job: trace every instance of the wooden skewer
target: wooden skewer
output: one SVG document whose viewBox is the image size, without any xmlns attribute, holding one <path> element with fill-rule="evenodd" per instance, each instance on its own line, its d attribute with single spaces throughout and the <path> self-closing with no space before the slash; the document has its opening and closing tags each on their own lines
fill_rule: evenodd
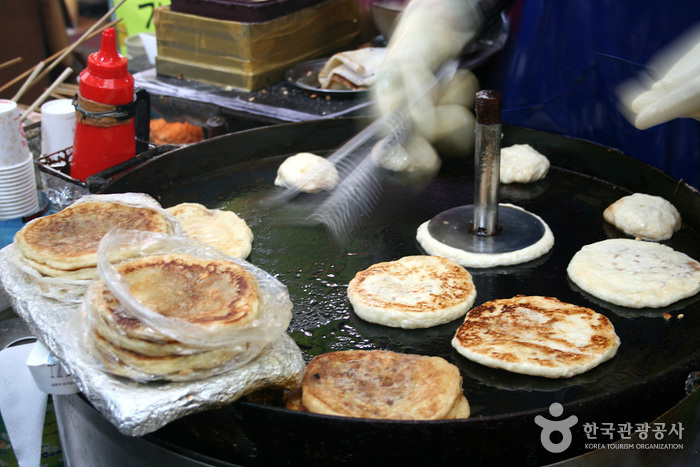
<svg viewBox="0 0 700 467">
<path fill-rule="evenodd" d="M 53 61 L 54 62 L 36 78 L 37 81 L 42 79 L 45 76 L 68 55 L 87 39 L 89 35 L 93 32 L 113 14 L 126 0 L 122 0 L 114 6 L 94 24 L 76 41 L 71 46 L 67 47 L 61 55 Z"/>
<path fill-rule="evenodd" d="M 12 97 L 11 101 L 17 102 L 30 86 L 34 81 L 39 72 L 43 69 L 45 64 L 43 62 L 39 62 L 39 64 L 35 67 L 30 75 L 16 94 Z"/>
<path fill-rule="evenodd" d="M 0 92 L 14 85 L 18 82 L 27 77 L 34 69 L 37 65 L 29 69 L 1 87 L 0 88 Z M 109 27 L 112 27 L 121 22 L 121 18 L 104 25 L 100 30 L 92 32 L 85 40 L 89 39 L 103 32 L 103 30 Z M 69 46 L 55 53 L 51 56 L 45 59 L 41 63 L 44 65 L 48 64 L 61 55 L 69 48 L 73 46 Z"/>
<path fill-rule="evenodd" d="M 72 68 L 68 67 L 63 72 L 39 98 L 32 103 L 21 117 L 21 121 L 24 121 L 29 115 L 32 112 L 44 102 L 44 101 L 51 93 L 57 87 L 73 72 Z"/>
<path fill-rule="evenodd" d="M 1 64 L 0 65 L 0 69 L 2 69 L 13 65 L 22 61 L 24 59 L 21 57 L 17 57 L 13 59 L 8 61 Z"/>
</svg>

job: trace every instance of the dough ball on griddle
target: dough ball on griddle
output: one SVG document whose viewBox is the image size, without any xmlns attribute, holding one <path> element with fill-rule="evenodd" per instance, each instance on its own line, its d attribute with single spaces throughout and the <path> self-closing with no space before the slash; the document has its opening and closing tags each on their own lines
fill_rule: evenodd
<svg viewBox="0 0 700 467">
<path fill-rule="evenodd" d="M 538 181 L 544 178 L 549 170 L 550 164 L 549 159 L 528 144 L 516 144 L 501 149 L 500 158 L 500 182 L 505 184 L 516 183 L 530 183 Z"/>
<path fill-rule="evenodd" d="M 335 166 L 325 158 L 312 153 L 302 152 L 288 158 L 279 166 L 274 184 L 286 188 L 295 189 L 309 193 L 316 193 L 323 190 L 330 191 L 337 185 L 339 179 L 339 175 Z"/>
<path fill-rule="evenodd" d="M 640 193 L 635 193 L 619 199 L 607 207 L 604 211 L 605 220 L 627 234 L 636 237 L 640 237 L 647 240 L 660 241 L 669 239 L 677 231 L 681 228 L 682 221 L 680 214 L 673 204 L 661 197 Z"/>
</svg>

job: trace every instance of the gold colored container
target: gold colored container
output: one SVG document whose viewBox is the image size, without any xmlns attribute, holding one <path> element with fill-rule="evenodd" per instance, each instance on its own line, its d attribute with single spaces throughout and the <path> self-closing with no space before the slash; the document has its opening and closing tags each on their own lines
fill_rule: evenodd
<svg viewBox="0 0 700 467">
<path fill-rule="evenodd" d="M 326 0 L 318 4 L 265 22 L 249 23 L 222 20 L 170 11 L 169 6 L 156 9 L 154 20 L 156 29 L 158 52 L 156 60 L 156 70 L 159 74 L 183 79 L 210 83 L 230 88 L 252 91 L 281 80 L 286 69 L 300 62 L 341 51 L 359 37 L 360 33 L 356 0 Z"/>
</svg>

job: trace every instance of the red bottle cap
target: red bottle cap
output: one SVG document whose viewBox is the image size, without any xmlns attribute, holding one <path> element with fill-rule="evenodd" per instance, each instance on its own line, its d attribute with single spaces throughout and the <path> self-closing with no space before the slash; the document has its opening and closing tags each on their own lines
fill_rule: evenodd
<svg viewBox="0 0 700 467">
<path fill-rule="evenodd" d="M 128 60 L 117 51 L 115 28 L 107 28 L 103 31 L 100 51 L 89 55 L 86 68 L 80 73 L 79 88 L 79 93 L 84 98 L 105 104 L 116 105 L 122 105 L 133 101 L 134 85 L 134 80 L 128 69 Z"/>
</svg>

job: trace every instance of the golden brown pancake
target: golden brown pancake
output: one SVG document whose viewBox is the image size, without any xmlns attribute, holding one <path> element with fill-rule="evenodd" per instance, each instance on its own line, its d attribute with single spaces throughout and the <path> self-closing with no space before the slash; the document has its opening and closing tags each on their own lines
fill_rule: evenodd
<svg viewBox="0 0 700 467">
<path fill-rule="evenodd" d="M 357 315 L 367 321 L 388 326 L 404 328 L 424 328 L 448 322 L 463 316 L 472 305 L 476 296 L 476 291 L 470 273 L 452 260 L 436 256 L 417 255 L 404 257 L 395 261 L 377 263 L 362 271 L 358 272 L 348 285 L 348 297 Z"/>
<path fill-rule="evenodd" d="M 103 339 L 118 347 L 147 356 L 157 357 L 170 356 L 177 354 L 189 354 L 203 352 L 200 347 L 185 344 L 176 340 L 149 326 L 139 319 L 133 316 L 123 307 L 119 303 L 115 296 L 111 293 L 102 280 L 98 280 L 93 286 L 93 290 L 89 296 L 91 300 L 89 308 L 92 329 L 103 337 Z"/>
<path fill-rule="evenodd" d="M 298 390 L 290 391 L 285 397 L 285 408 L 292 410 L 305 412 L 306 410 L 302 404 L 302 394 L 301 389 L 296 389 Z"/>
<path fill-rule="evenodd" d="M 227 348 L 208 350 L 192 354 L 155 357 L 147 356 L 118 347 L 109 342 L 97 333 L 92 333 L 91 338 L 91 344 L 96 351 L 97 356 L 105 367 L 112 373 L 126 377 L 136 377 L 140 375 L 173 381 L 186 380 L 190 378 L 193 373 L 214 369 L 223 365 L 237 356 L 241 352 Z"/>
<path fill-rule="evenodd" d="M 24 226 L 15 236 L 15 245 L 26 258 L 49 266 L 56 269 L 71 270 L 97 266 L 97 250 L 100 240 L 109 232 L 116 229 L 143 230 L 164 233 L 172 233 L 172 227 L 166 218 L 154 209 L 130 206 L 118 203 L 99 201 L 86 201 L 69 207 L 55 214 L 35 219 Z"/>
<path fill-rule="evenodd" d="M 241 266 L 231 261 L 199 258 L 184 254 L 164 254 L 129 260 L 117 265 L 116 271 L 125 283 L 134 299 L 157 314 L 174 319 L 169 325 L 178 330 L 186 323 L 199 325 L 218 332 L 236 332 L 258 318 L 260 310 L 259 287 L 255 278 Z M 181 342 L 163 328 L 150 326 L 125 308 L 100 278 L 91 285 L 85 297 L 85 305 L 90 321 L 89 345 L 97 359 L 112 373 L 135 379 L 187 380 L 199 376 L 202 372 L 215 371 L 244 352 L 248 346 L 228 346 L 214 347 Z"/>
<path fill-rule="evenodd" d="M 327 353 L 315 357 L 307 366 L 302 383 L 302 406 L 309 412 L 350 417 L 381 419 L 421 420 L 442 419 L 452 416 L 464 416 L 466 403 L 462 390 L 460 373 L 456 366 L 439 357 L 403 354 L 379 350 L 354 350 Z"/>
<path fill-rule="evenodd" d="M 469 311 L 464 322 L 458 329 L 452 341 L 453 347 L 466 358 L 486 366 L 507 370 L 512 372 L 553 378 L 568 377 L 585 372 L 614 356 L 620 343 L 613 326 L 607 318 L 591 309 L 563 302 L 552 297 L 518 295 L 512 298 L 489 301 Z"/>
<path fill-rule="evenodd" d="M 167 209 L 181 224 L 188 236 L 219 249 L 224 253 L 235 258 L 245 259 L 250 253 L 254 237 L 253 233 L 244 220 L 233 212 L 215 209 L 209 209 L 199 203 L 182 203 Z"/>
<path fill-rule="evenodd" d="M 96 266 L 92 267 L 88 267 L 71 270 L 56 269 L 43 263 L 36 262 L 22 256 L 21 260 L 26 264 L 45 276 L 70 280 L 92 280 L 97 278 L 99 274 Z"/>
<path fill-rule="evenodd" d="M 220 260 L 200 259 L 186 254 L 168 254 L 151 256 L 124 262 L 117 266 L 117 272 L 128 282 L 131 294 L 147 307 L 164 316 L 181 320 L 207 327 L 242 327 L 257 318 L 259 311 L 259 291 L 256 279 L 242 267 L 230 261 Z"/>
</svg>

